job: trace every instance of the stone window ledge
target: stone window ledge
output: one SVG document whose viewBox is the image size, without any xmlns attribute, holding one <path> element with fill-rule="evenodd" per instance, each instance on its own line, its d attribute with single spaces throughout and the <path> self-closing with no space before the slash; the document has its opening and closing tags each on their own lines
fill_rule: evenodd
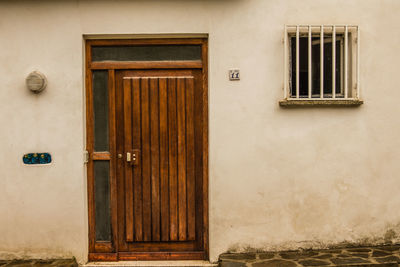
<svg viewBox="0 0 400 267">
<path fill-rule="evenodd" d="M 364 103 L 363 100 L 355 99 L 332 100 L 326 99 L 320 100 L 322 99 L 316 100 L 298 99 L 284 99 L 279 101 L 279 105 L 282 107 L 354 107 L 359 106 Z"/>
</svg>

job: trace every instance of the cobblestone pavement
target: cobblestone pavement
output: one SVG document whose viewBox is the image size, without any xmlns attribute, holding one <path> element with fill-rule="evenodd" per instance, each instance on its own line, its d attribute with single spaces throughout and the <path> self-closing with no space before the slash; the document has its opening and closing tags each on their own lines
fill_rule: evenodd
<svg viewBox="0 0 400 267">
<path fill-rule="evenodd" d="M 228 253 L 220 255 L 219 267 L 285 267 L 308 266 L 344 266 L 372 267 L 376 266 L 387 267 L 398 267 L 400 262 L 400 245 L 392 245 L 390 246 L 369 247 L 347 248 L 339 249 L 317 250 L 290 251 L 282 252 L 269 252 L 247 253 Z"/>
<path fill-rule="evenodd" d="M 61 267 L 77 267 L 78 265 L 75 260 L 76 259 L 60 259 L 38 260 L 13 260 L 9 261 L 3 260 L 0 259 L 0 267 L 51 267 L 56 267 L 54 266 Z"/>
</svg>

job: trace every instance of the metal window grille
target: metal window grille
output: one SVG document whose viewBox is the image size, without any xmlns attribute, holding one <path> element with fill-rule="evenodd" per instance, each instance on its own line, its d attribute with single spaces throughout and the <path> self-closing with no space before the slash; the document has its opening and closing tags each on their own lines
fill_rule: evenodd
<svg viewBox="0 0 400 267">
<path fill-rule="evenodd" d="M 354 25 L 286 25 L 284 35 L 284 98 L 291 100 L 328 100 L 360 99 L 359 49 L 360 44 L 359 37 L 359 27 Z"/>
</svg>

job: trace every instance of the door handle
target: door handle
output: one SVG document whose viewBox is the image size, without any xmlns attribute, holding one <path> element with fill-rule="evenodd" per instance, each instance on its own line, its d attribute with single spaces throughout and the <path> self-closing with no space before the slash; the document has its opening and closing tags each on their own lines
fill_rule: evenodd
<svg viewBox="0 0 400 267">
<path fill-rule="evenodd" d="M 140 150 L 136 149 L 132 150 L 131 152 L 127 152 L 126 154 L 126 158 L 127 162 L 131 164 L 132 165 L 137 165 L 139 164 L 140 156 Z"/>
</svg>

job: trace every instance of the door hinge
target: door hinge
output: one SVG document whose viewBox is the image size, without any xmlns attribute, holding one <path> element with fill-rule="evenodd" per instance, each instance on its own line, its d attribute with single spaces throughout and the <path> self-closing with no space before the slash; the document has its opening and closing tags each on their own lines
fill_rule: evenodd
<svg viewBox="0 0 400 267">
<path fill-rule="evenodd" d="M 85 164 L 88 163 L 89 159 L 89 153 L 86 149 L 83 153 L 84 155 L 83 154 L 84 158 L 84 162 Z"/>
</svg>

